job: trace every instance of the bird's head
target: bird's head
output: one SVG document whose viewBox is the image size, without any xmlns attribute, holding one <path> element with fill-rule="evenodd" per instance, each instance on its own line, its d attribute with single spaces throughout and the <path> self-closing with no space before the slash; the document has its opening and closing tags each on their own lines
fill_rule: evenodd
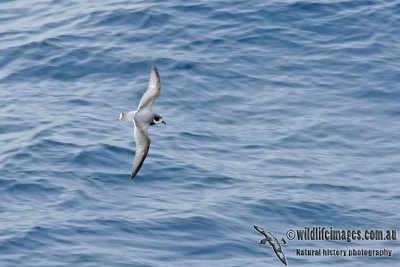
<svg viewBox="0 0 400 267">
<path fill-rule="evenodd" d="M 162 124 L 160 123 L 166 124 L 166 123 L 160 115 L 156 114 L 155 114 L 152 119 L 152 122 L 149 124 L 151 125 Z"/>
</svg>

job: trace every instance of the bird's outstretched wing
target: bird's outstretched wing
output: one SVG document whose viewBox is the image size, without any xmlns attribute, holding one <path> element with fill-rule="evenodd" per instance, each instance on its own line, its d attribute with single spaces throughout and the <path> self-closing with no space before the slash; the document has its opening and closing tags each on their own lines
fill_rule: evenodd
<svg viewBox="0 0 400 267">
<path fill-rule="evenodd" d="M 154 64 L 152 67 L 148 87 L 141 99 L 138 108 L 138 110 L 143 109 L 151 109 L 153 104 L 155 100 L 160 94 L 160 89 L 161 87 L 160 76 L 157 68 Z"/>
<path fill-rule="evenodd" d="M 281 261 L 283 263 L 286 265 L 287 265 L 287 260 L 283 252 L 281 251 L 274 250 L 276 255 L 277 255 L 277 256 Z"/>
<path fill-rule="evenodd" d="M 266 233 L 264 229 L 258 226 L 254 225 L 254 227 L 257 231 L 265 236 L 266 236 Z"/>
<path fill-rule="evenodd" d="M 134 157 L 133 169 L 131 174 L 131 178 L 134 178 L 140 169 L 148 153 L 151 141 L 149 135 L 148 137 L 147 127 L 139 126 L 135 125 L 134 131 L 134 135 L 136 146 L 135 159 Z"/>
</svg>

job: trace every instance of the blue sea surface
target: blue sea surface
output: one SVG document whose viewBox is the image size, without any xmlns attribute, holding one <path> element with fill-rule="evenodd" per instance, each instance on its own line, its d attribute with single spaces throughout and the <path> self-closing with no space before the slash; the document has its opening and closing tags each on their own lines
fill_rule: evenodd
<svg viewBox="0 0 400 267">
<path fill-rule="evenodd" d="M 247 1 L 240 0 L 198 1 L 91 1 L 33 0 L 29 1 L 0 1 L 0 267 L 129 266 L 194 266 L 198 267 L 283 266 L 270 246 L 258 245 L 262 237 L 252 226 L 258 225 L 289 242 L 282 248 L 290 266 L 400 266 L 400 241 L 314 241 L 288 240 L 285 232 L 309 227 L 323 227 L 337 229 L 400 229 L 400 1 L 301 0 Z M 152 142 L 149 154 L 136 179 L 130 179 L 135 147 L 132 124 L 117 120 L 121 111 L 135 110 L 146 88 L 152 63 L 160 70 L 162 89 L 153 109 L 163 116 L 168 125 L 150 127 Z M 392 249 L 393 256 L 298 256 L 296 249 Z"/>
</svg>

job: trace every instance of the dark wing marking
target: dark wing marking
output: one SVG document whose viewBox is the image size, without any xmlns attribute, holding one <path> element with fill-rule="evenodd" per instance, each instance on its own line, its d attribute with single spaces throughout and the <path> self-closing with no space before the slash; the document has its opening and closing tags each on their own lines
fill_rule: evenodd
<svg viewBox="0 0 400 267">
<path fill-rule="evenodd" d="M 134 135 L 136 144 L 135 158 L 134 159 L 133 168 L 131 176 L 131 178 L 134 178 L 140 169 L 148 153 L 151 141 L 149 136 L 148 135 L 147 131 L 147 127 L 143 127 L 137 126 L 135 125 L 134 131 Z"/>
</svg>

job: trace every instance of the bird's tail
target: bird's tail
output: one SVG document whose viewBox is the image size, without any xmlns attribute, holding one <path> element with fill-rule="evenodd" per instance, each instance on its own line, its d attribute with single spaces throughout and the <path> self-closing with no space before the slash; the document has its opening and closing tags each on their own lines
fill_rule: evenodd
<svg viewBox="0 0 400 267">
<path fill-rule="evenodd" d="M 124 112 L 120 113 L 119 120 L 127 121 L 132 122 L 134 122 L 134 119 L 135 111 L 131 111 L 129 112 Z"/>
</svg>

